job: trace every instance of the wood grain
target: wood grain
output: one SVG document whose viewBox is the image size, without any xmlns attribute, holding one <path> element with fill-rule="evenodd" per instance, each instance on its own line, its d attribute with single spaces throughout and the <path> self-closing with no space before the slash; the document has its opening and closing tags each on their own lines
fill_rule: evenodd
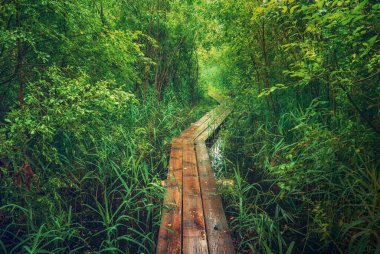
<svg viewBox="0 0 380 254">
<path fill-rule="evenodd" d="M 196 144 L 196 149 L 197 161 L 200 179 L 201 191 L 206 227 L 206 231 L 208 240 L 209 252 L 211 254 L 231 254 L 235 253 L 233 246 L 232 240 L 223 208 L 221 198 L 217 192 L 215 176 L 213 171 L 212 171 L 206 146 L 204 143 Z"/>
<path fill-rule="evenodd" d="M 185 130 L 181 134 L 178 138 L 173 139 L 172 144 L 169 164 L 168 175 L 166 183 L 167 192 L 164 199 L 164 205 L 157 246 L 157 254 L 170 253 L 201 254 L 214 253 L 235 253 L 223 208 L 221 199 L 217 192 L 215 178 L 210 163 L 205 142 L 217 129 L 230 112 L 221 105 L 205 115 L 195 123 Z"/>
<path fill-rule="evenodd" d="M 195 150 L 194 149 L 194 144 L 192 140 L 184 140 L 183 175 L 183 196 L 185 201 L 183 204 L 183 248 L 182 252 L 185 254 L 204 253 L 208 253 L 208 249 L 206 232 L 204 218 L 201 193 L 198 174 Z"/>
<path fill-rule="evenodd" d="M 172 142 L 171 154 L 169 164 L 168 179 L 166 183 L 167 192 L 164 201 L 164 206 L 157 247 L 157 253 L 181 253 L 182 245 L 182 209 L 183 205 L 182 198 L 182 174 L 183 150 L 182 139 L 174 139 Z"/>
</svg>

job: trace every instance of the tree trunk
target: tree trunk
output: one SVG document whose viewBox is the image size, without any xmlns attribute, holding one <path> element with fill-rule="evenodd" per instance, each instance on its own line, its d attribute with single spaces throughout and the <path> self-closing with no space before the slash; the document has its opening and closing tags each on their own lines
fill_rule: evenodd
<svg viewBox="0 0 380 254">
<path fill-rule="evenodd" d="M 270 90 L 269 74 L 269 70 L 268 57 L 266 44 L 265 31 L 265 25 L 263 22 L 262 27 L 262 33 L 261 42 L 263 56 L 264 62 L 264 82 L 266 89 Z M 276 113 L 276 109 L 274 100 L 271 92 L 269 92 L 269 100 L 272 107 L 273 113 Z"/>
<path fill-rule="evenodd" d="M 265 24 L 263 23 L 261 27 L 261 33 L 259 28 L 260 40 L 260 42 L 262 50 L 263 58 L 264 61 L 263 76 L 264 85 L 267 90 L 270 90 L 269 74 L 269 70 L 268 57 L 266 44 L 265 33 Z M 269 94 L 266 98 L 271 121 L 273 126 L 274 126 L 275 122 L 274 116 L 276 113 L 276 109 L 274 101 L 271 92 L 269 92 Z"/>
<path fill-rule="evenodd" d="M 149 86 L 149 76 L 150 68 L 147 68 L 144 72 L 144 85 L 143 98 L 145 102 L 147 98 L 147 94 Z M 153 17 L 154 7 L 152 7 L 149 23 L 148 28 L 147 36 L 151 36 L 152 25 L 153 21 Z M 149 57 L 151 57 L 151 50 L 150 43 L 147 39 L 146 42 L 147 47 L 146 51 L 146 55 Z"/>
<path fill-rule="evenodd" d="M 18 72 L 19 90 L 19 103 L 21 108 L 23 108 L 24 95 L 23 92 L 23 74 L 22 76 L 23 68 L 23 63 L 24 59 L 23 54 L 23 48 L 21 39 L 18 36 L 17 43 L 17 68 Z M 21 23 L 20 10 L 20 6 L 19 2 L 17 2 L 16 7 L 16 21 L 18 29 L 21 30 Z"/>
</svg>

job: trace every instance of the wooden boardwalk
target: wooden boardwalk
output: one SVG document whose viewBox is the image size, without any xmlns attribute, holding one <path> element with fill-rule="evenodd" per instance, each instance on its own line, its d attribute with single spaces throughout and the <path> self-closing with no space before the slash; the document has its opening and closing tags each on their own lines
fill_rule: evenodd
<svg viewBox="0 0 380 254">
<path fill-rule="evenodd" d="M 187 254 L 210 253 L 214 254 L 231 253 L 235 253 L 231 237 L 220 197 L 216 189 L 216 180 L 210 163 L 205 141 L 214 133 L 230 112 L 221 105 L 204 116 L 198 121 L 194 123 L 178 137 L 173 140 L 172 145 L 168 173 L 168 177 L 166 183 L 167 193 L 164 200 L 164 207 L 159 234 L 157 249 L 157 254 L 166 253 L 183 253 Z"/>
</svg>

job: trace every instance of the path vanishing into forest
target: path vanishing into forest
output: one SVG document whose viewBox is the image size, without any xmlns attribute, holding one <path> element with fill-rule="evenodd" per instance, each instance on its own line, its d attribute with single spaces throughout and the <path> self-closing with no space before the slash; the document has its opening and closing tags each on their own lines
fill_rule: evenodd
<svg viewBox="0 0 380 254">
<path fill-rule="evenodd" d="M 231 112 L 222 104 L 194 123 L 179 136 L 173 139 L 171 149 L 167 181 L 166 182 L 167 193 L 164 200 L 164 207 L 157 245 L 157 253 L 184 253 L 188 254 L 207 253 L 219 254 L 224 253 L 235 253 L 230 233 L 220 197 L 217 191 L 216 184 L 216 180 L 210 162 L 206 145 L 206 141 L 218 128 L 229 114 Z M 221 97 L 213 96 L 218 102 L 222 101 Z"/>
</svg>

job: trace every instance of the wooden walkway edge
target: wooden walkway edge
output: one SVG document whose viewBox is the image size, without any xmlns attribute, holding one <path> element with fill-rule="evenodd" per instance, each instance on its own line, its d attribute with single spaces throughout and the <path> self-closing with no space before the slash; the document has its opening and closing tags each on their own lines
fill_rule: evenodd
<svg viewBox="0 0 380 254">
<path fill-rule="evenodd" d="M 219 254 L 224 253 L 229 254 L 235 253 L 231 237 L 222 204 L 221 198 L 217 192 L 215 176 L 211 166 L 205 142 L 223 122 L 230 112 L 222 105 L 216 108 L 205 115 L 201 119 L 194 123 L 178 137 L 173 139 L 172 144 L 168 172 L 168 177 L 166 183 L 167 192 L 164 201 L 164 205 L 157 246 L 157 254 L 170 253 L 201 254 L 206 253 Z"/>
</svg>

